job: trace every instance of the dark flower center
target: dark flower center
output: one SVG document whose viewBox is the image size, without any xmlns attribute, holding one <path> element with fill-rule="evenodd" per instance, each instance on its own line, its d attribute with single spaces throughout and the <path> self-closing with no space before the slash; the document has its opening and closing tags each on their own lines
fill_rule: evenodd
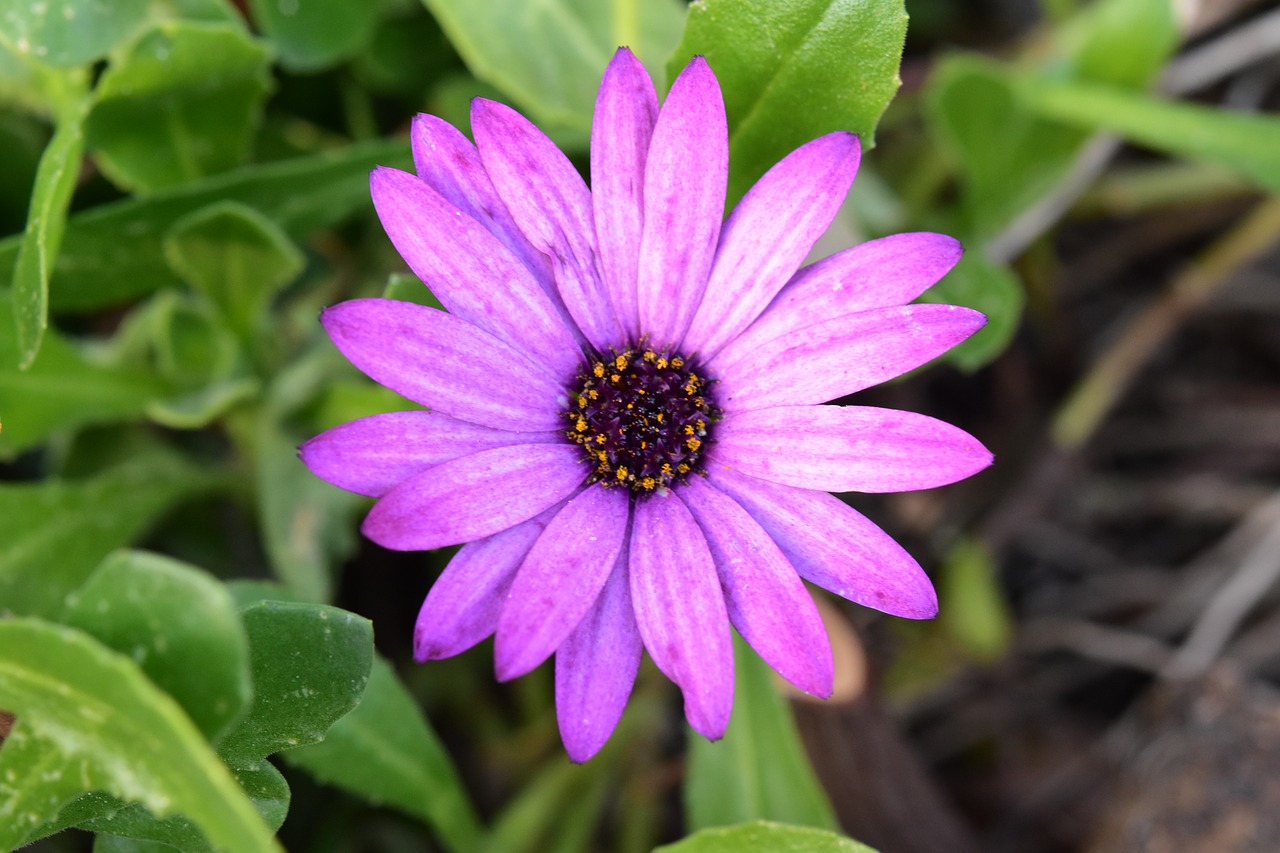
<svg viewBox="0 0 1280 853">
<path fill-rule="evenodd" d="M 589 480 L 606 486 L 623 485 L 640 494 L 655 492 L 698 472 L 713 421 L 720 415 L 711 395 L 710 380 L 696 373 L 690 361 L 680 355 L 646 349 L 629 349 L 606 358 L 585 361 L 571 390 L 571 408 L 564 414 L 569 423 L 568 438 L 581 445 L 587 460 L 595 469 Z"/>
</svg>

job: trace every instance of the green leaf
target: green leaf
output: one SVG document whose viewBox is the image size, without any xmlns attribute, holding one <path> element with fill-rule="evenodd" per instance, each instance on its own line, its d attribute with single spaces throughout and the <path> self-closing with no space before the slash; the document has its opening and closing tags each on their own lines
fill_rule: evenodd
<svg viewBox="0 0 1280 853">
<path fill-rule="evenodd" d="M 122 188 L 150 193 L 232 168 L 243 161 L 259 119 L 268 87 L 269 56 L 265 48 L 233 26 L 179 21 L 163 22 L 135 43 L 124 57 L 110 65 L 99 82 L 85 127 L 86 139 L 104 173 Z"/>
<path fill-rule="evenodd" d="M 1241 113 L 1184 102 L 1164 100 L 1106 85 L 1042 79 L 1026 79 L 1020 91 L 1027 107 L 1044 117 L 1091 130 L 1107 130 L 1120 134 L 1131 142 L 1163 152 L 1223 165 L 1245 176 L 1271 192 L 1280 192 L 1280 119 L 1273 115 Z"/>
<path fill-rule="evenodd" d="M 959 170 L 964 191 L 962 202 L 969 220 L 968 230 L 982 240 L 993 236 L 1013 218 L 1054 187 L 1067 170 L 1087 134 L 1040 119 L 1019 100 L 1008 67 L 980 57 L 954 54 L 940 62 L 934 71 L 927 94 L 927 111 L 932 132 L 947 149 Z"/>
<path fill-rule="evenodd" d="M 180 814 L 159 819 L 139 805 L 125 803 L 115 798 L 97 794 L 91 794 L 80 798 L 63 810 L 57 823 L 62 824 L 65 816 L 70 818 L 68 825 L 100 834 L 109 833 L 140 845 L 163 844 L 165 850 L 177 849 L 186 853 L 212 853 L 213 849 L 197 826 Z M 269 828 L 276 831 L 284 822 L 290 799 L 290 792 L 286 781 L 276 768 L 264 759 L 255 768 L 233 770 L 233 775 Z"/>
<path fill-rule="evenodd" d="M 1072 68 L 1072 77 L 1143 89 L 1154 80 L 1179 43 L 1179 30 L 1172 0 L 1095 0 L 1056 34 L 1058 51 L 1064 53 Z"/>
<path fill-rule="evenodd" d="M 1009 267 L 987 260 L 979 250 L 966 253 L 950 273 L 921 297 L 921 301 L 966 306 L 982 312 L 987 316 L 988 323 L 970 338 L 950 350 L 944 357 L 964 370 L 974 371 L 990 362 L 1004 351 L 1018 329 L 1025 300 L 1024 290 L 1021 281 Z"/>
<path fill-rule="evenodd" d="M 180 219 L 163 241 L 165 257 L 178 275 L 209 298 L 242 341 L 249 342 L 263 329 L 269 304 L 278 291 L 300 274 L 305 264 L 304 256 L 279 226 L 246 205 L 236 202 L 218 202 Z"/>
<path fill-rule="evenodd" d="M 237 201 L 255 209 L 276 223 L 293 240 L 303 239 L 317 229 L 339 222 L 356 210 L 373 210 L 369 199 L 368 174 L 376 164 L 412 169 L 409 142 L 393 138 L 271 164 L 250 166 L 139 199 L 130 199 L 96 207 L 70 218 L 52 281 L 51 306 L 54 311 L 93 312 L 180 282 L 165 260 L 161 243 L 176 220 L 218 201 Z M 13 265 L 21 237 L 0 240 L 0 276 Z"/>
<path fill-rule="evenodd" d="M 877 122 L 900 85 L 898 71 L 908 20 L 901 0 L 793 0 L 783 3 L 753 3 L 746 0 L 702 0 L 691 5 L 684 38 L 667 64 L 670 80 L 696 55 L 704 55 L 722 84 L 730 131 L 729 204 L 735 203 L 766 170 L 796 147 L 826 133 L 841 130 L 858 132 L 866 149 L 872 146 Z"/>
<path fill-rule="evenodd" d="M 31 0 L 0 0 L 0 39 L 18 55 L 32 57 L 42 62 L 59 66 L 80 66 L 98 59 L 138 29 L 145 19 L 151 0 L 70 0 L 38 2 Z"/>
<path fill-rule="evenodd" d="M 42 441 L 58 430 L 88 425 L 125 421 L 141 417 L 149 401 L 165 393 L 168 387 L 159 377 L 151 373 L 112 365 L 87 348 L 77 347 L 54 331 L 46 331 L 39 355 L 28 370 L 18 369 L 10 306 L 7 300 L 0 298 L 0 412 L 5 422 L 0 435 L 0 458 L 9 457 Z"/>
<path fill-rule="evenodd" d="M 306 770 L 320 781 L 335 786 L 378 805 L 390 805 L 420 819 L 434 828 L 451 850 L 481 850 L 482 827 L 451 760 L 415 702 L 386 662 L 377 657 L 361 705 L 334 724 L 322 742 L 284 752 L 283 757 L 290 764 Z"/>
<path fill-rule="evenodd" d="M 991 553 L 977 539 L 963 538 L 952 546 L 941 568 L 939 591 L 941 623 L 971 655 L 983 660 L 997 660 L 1009 649 L 1014 630 L 1013 621 L 1001 591 Z"/>
<path fill-rule="evenodd" d="M 23 369 L 30 367 L 37 355 L 48 319 L 49 282 L 64 234 L 69 204 L 79 174 L 84 146 L 84 101 L 63 110 L 56 130 L 41 158 L 38 166 L 25 229 L 14 267 L 12 297 L 17 334 L 18 366 Z"/>
<path fill-rule="evenodd" d="M 810 765 L 787 702 L 776 690 L 772 671 L 741 638 L 735 635 L 735 692 L 734 711 L 724 738 L 715 744 L 699 737 L 691 738 L 684 795 L 687 826 L 694 829 L 735 824 L 755 819 L 769 819 L 829 829 L 839 828 L 834 813 Z"/>
<path fill-rule="evenodd" d="M 109 556 L 79 589 L 69 595 L 62 622 L 91 634 L 109 648 L 131 657 L 152 682 L 176 699 L 207 739 L 216 736 L 242 715 L 249 703 L 253 687 L 249 678 L 248 643 L 236 606 L 225 586 L 200 569 L 154 554 L 138 551 L 119 551 Z"/>
<path fill-rule="evenodd" d="M 655 853 L 740 853 L 744 851 L 769 851 L 773 853 L 876 853 L 871 847 L 827 831 L 764 821 L 757 821 L 739 826 L 703 830 L 675 843 L 656 848 Z"/>
<path fill-rule="evenodd" d="M 368 680 L 373 656 L 372 623 L 349 612 L 326 606 L 275 601 L 260 601 L 243 608 L 242 617 L 249 640 L 254 693 L 249 712 L 217 744 L 219 752 L 233 768 L 256 768 L 263 757 L 281 750 L 322 740 L 332 724 L 357 706 Z"/>
<path fill-rule="evenodd" d="M 148 528 L 162 512 L 181 499 L 213 486 L 213 477 L 172 456 L 159 454 L 135 459 L 84 480 L 0 484 L 0 543 L 0 601 L 10 613 L 56 617 L 61 611 L 67 594 L 82 584 L 108 553 L 134 540 Z"/>
<path fill-rule="evenodd" d="M 356 3 L 349 0 L 250 0 L 254 19 L 264 32 L 277 46 L 282 66 L 300 72 L 316 71 L 356 54 L 367 45 L 383 12 L 386 0 L 362 0 Z"/>
<path fill-rule="evenodd" d="M 0 848 L 10 848 L 55 815 L 72 778 L 83 791 L 102 789 L 124 799 L 140 801 L 155 815 L 180 813 L 193 820 L 216 848 L 249 853 L 278 849 L 272 835 L 231 775 L 178 705 L 150 682 L 130 659 L 108 650 L 81 632 L 31 619 L 0 620 L 0 705 L 18 715 L 14 735 L 32 736 L 46 748 L 0 749 Z M 53 792 L 38 810 L 31 794 L 35 788 Z M 17 804 L 25 807 L 21 813 L 10 811 Z"/>
<path fill-rule="evenodd" d="M 662 61 L 677 43 L 684 15 L 683 4 L 672 0 L 545 0 L 533 3 L 507 0 L 423 0 L 475 76 L 508 94 L 538 122 L 583 131 L 590 129 L 596 94 L 603 72 L 618 46 L 629 46 L 661 84 Z"/>
</svg>

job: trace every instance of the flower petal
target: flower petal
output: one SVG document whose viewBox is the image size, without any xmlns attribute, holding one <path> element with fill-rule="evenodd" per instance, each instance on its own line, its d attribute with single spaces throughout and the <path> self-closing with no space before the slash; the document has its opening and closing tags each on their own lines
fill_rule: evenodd
<svg viewBox="0 0 1280 853">
<path fill-rule="evenodd" d="M 658 111 L 658 102 L 653 83 L 644 67 L 628 48 L 618 49 L 603 78 L 594 111 L 591 144 L 591 189 L 595 225 L 604 281 L 608 288 L 617 318 L 629 341 L 638 341 L 640 333 L 636 286 L 638 258 L 643 222 L 642 196 L 646 157 Z"/>
<path fill-rule="evenodd" d="M 800 690 L 825 698 L 832 694 L 834 672 L 831 646 L 817 608 L 793 567 L 761 526 L 735 501 L 699 477 L 691 477 L 679 492 L 705 535 L 726 596 L 727 610 L 731 623 L 768 664 Z"/>
<path fill-rule="evenodd" d="M 728 169 L 728 141 L 725 111 L 719 84 L 704 58 L 696 56 L 675 80 L 658 116 L 646 162 L 643 196 L 644 224 L 640 247 L 637 284 L 640 327 L 655 348 L 679 347 L 704 291 L 715 254 L 724 212 Z"/>
<path fill-rule="evenodd" d="M 538 537 L 561 507 L 561 503 L 528 520 L 493 535 L 463 545 L 428 592 L 417 619 L 414 635 L 414 657 L 420 662 L 451 657 L 470 648 L 496 631 L 502 606 L 520 565 Z"/>
<path fill-rule="evenodd" d="M 992 464 L 992 454 L 968 433 L 941 421 L 916 413 L 871 407 L 809 406 L 788 406 L 738 413 L 716 425 L 716 442 L 711 449 L 714 464 L 726 466 L 747 475 L 799 488 L 836 492 L 894 492 L 935 488 L 966 478 Z"/>
<path fill-rule="evenodd" d="M 420 114 L 413 121 L 411 137 L 416 170 L 419 177 L 446 199 L 488 229 L 522 262 L 561 310 L 563 306 L 553 281 L 549 260 L 546 255 L 534 248 L 515 223 L 484 168 L 476 148 L 464 134 L 444 120 L 432 115 Z"/>
<path fill-rule="evenodd" d="M 741 338 L 723 349 L 708 365 L 709 374 L 720 380 L 716 399 L 726 413 L 792 404 L 810 404 L 826 402 L 894 378 L 929 361 L 972 335 L 987 322 L 985 316 L 971 309 L 947 305 L 921 304 L 872 310 L 833 319 L 793 331 L 755 347 L 743 347 Z"/>
<path fill-rule="evenodd" d="M 937 615 L 937 599 L 930 580 L 919 565 L 899 544 L 863 516 L 830 494 L 775 484 L 727 470 L 722 465 L 709 466 L 710 482 L 744 507 L 778 545 L 802 578 L 856 603 L 904 618 L 929 619 Z"/>
<path fill-rule="evenodd" d="M 534 516 L 570 495 L 590 472 L 581 463 L 581 451 L 570 443 L 514 446 L 488 450 L 440 464 L 395 487 L 376 503 L 362 525 L 362 533 L 384 547 L 396 550 L 426 550 L 475 540 L 502 531 Z"/>
<path fill-rule="evenodd" d="M 907 304 L 936 283 L 956 265 L 963 253 L 960 242 L 946 235 L 921 232 L 893 235 L 870 241 L 837 253 L 802 269 L 790 280 L 764 312 L 741 336 L 735 346 L 751 349 L 791 331 L 853 313 Z"/>
<path fill-rule="evenodd" d="M 572 377 L 583 355 L 569 328 L 536 279 L 493 233 L 412 174 L 381 167 L 372 173 L 370 183 L 374 204 L 387 235 L 412 270 L 451 313 L 494 335 L 516 349 L 528 351 L 560 377 Z"/>
<path fill-rule="evenodd" d="M 629 516 L 629 493 L 625 490 L 594 485 L 567 503 L 534 545 L 519 570 L 502 611 L 496 636 L 495 662 L 498 679 L 504 681 L 526 674 L 550 657 L 591 608 L 615 564 L 622 546 Z"/>
<path fill-rule="evenodd" d="M 693 728 L 713 741 L 723 736 L 731 712 L 733 697 L 733 651 L 724 598 L 705 536 L 674 490 L 663 496 L 654 496 L 636 502 L 630 550 L 631 590 L 638 626 L 645 645 L 658 668 L 683 690 L 687 720 Z"/>
<path fill-rule="evenodd" d="M 803 263 L 812 246 L 831 224 L 854 180 L 860 160 L 859 139 L 854 133 L 839 132 L 820 137 L 798 148 L 770 169 L 739 203 L 725 225 L 705 292 L 682 346 L 686 352 L 696 351 L 708 359 L 754 321 Z"/>
<path fill-rule="evenodd" d="M 404 411 L 370 416 L 335 427 L 300 445 L 299 456 L 314 474 L 342 489 L 377 498 L 400 483 L 440 463 L 488 449 L 521 444 L 562 442 L 562 430 L 537 433 L 497 430 L 463 421 L 432 411 Z"/>
<path fill-rule="evenodd" d="M 526 356 L 471 323 L 429 307 L 387 299 L 355 299 L 325 309 L 320 319 L 338 349 L 359 369 L 379 383 L 417 403 L 460 419 L 501 429 L 535 432 L 564 428 L 559 411 L 564 388 Z"/>
<path fill-rule="evenodd" d="M 534 247 L 550 256 L 554 277 L 565 306 L 589 342 L 603 352 L 622 338 L 598 265 L 590 192 L 574 167 L 556 145 L 523 116 L 504 105 L 477 97 L 472 103 L 472 125 L 483 164 L 500 196 L 505 200 L 513 218 Z"/>
<path fill-rule="evenodd" d="M 561 736 L 571 761 L 584 762 L 597 753 L 613 732 L 626 706 L 639 668 L 643 648 L 632 605 L 626 546 L 592 608 L 555 653 L 555 703 Z"/>
</svg>

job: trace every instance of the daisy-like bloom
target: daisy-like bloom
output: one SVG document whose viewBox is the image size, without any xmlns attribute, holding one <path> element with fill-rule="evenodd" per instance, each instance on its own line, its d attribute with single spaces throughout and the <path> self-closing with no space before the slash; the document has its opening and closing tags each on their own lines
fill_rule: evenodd
<svg viewBox="0 0 1280 853">
<path fill-rule="evenodd" d="M 387 548 L 416 551 L 463 544 L 428 594 L 415 627 L 415 654 L 422 661 L 456 655 L 494 633 L 497 677 L 512 680 L 555 656 L 556 706 L 566 751 L 576 762 L 591 758 L 612 733 L 631 692 L 643 650 L 682 691 L 689 724 L 711 740 L 724 733 L 734 697 L 731 625 L 777 672 L 804 692 L 830 696 L 834 669 L 825 629 L 802 579 L 860 604 L 907 618 L 933 618 L 937 600 L 925 572 L 894 540 L 829 492 L 888 492 L 939 487 L 989 465 L 992 456 L 969 434 L 923 415 L 869 407 L 821 405 L 921 366 L 977 331 L 986 318 L 964 307 L 909 303 L 956 264 L 961 248 L 950 237 L 920 232 L 874 240 L 802 268 L 807 252 L 833 219 L 853 180 L 861 155 L 857 136 L 839 131 L 803 145 L 772 168 L 724 220 L 728 155 L 726 118 L 719 84 L 705 60 L 696 57 L 676 79 L 661 109 L 651 79 L 631 52 L 621 48 L 604 74 L 592 129 L 591 190 L 559 149 L 524 117 L 500 104 L 478 98 L 471 109 L 476 145 L 436 116 L 418 116 L 411 135 L 417 175 L 381 167 L 371 175 L 373 201 L 392 244 L 448 311 L 383 299 L 355 299 L 325 310 L 321 321 L 339 350 L 368 376 L 426 408 L 367 417 L 335 428 L 302 445 L 301 456 L 314 473 L 337 486 L 378 499 L 363 524 L 364 535 Z"/>
</svg>

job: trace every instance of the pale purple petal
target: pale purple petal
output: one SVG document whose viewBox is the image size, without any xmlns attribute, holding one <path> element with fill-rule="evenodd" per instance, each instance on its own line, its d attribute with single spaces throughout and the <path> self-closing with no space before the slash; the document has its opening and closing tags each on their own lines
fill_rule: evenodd
<svg viewBox="0 0 1280 853">
<path fill-rule="evenodd" d="M 385 231 L 404 260 L 450 313 L 485 330 L 517 349 L 528 352 L 558 376 L 568 378 L 574 374 L 582 355 L 573 334 L 534 276 L 493 233 L 413 174 L 381 167 L 372 173 L 370 183 L 374 204 Z"/>
<path fill-rule="evenodd" d="M 443 462 L 485 450 L 519 444 L 563 442 L 563 430 L 536 433 L 496 430 L 429 411 L 404 411 L 371 416 L 334 427 L 302 444 L 299 449 L 300 458 L 317 476 L 346 490 L 373 497 L 379 497 L 401 482 Z"/>
<path fill-rule="evenodd" d="M 987 322 L 984 315 L 971 309 L 946 305 L 922 304 L 871 310 L 834 319 L 799 329 L 754 347 L 742 346 L 742 338 L 727 346 L 710 362 L 708 373 L 719 380 L 716 397 L 723 411 L 733 412 L 787 405 L 822 403 L 879 384 L 925 364 L 972 335 Z"/>
<path fill-rule="evenodd" d="M 829 640 L 815 604 L 797 574 L 773 540 L 748 513 L 732 499 L 699 477 L 691 477 L 679 492 L 704 533 L 726 595 L 727 610 L 731 623 L 768 664 L 800 690 L 826 698 L 833 690 L 833 660 Z"/>
<path fill-rule="evenodd" d="M 904 618 L 929 619 L 937 615 L 937 599 L 930 580 L 916 561 L 894 540 L 859 513 L 828 493 L 783 486 L 740 474 L 718 465 L 708 467 L 712 484 L 738 501 L 776 542 L 801 577 L 853 602 Z"/>
<path fill-rule="evenodd" d="M 749 350 L 789 332 L 849 314 L 879 308 L 906 305 L 938 281 L 956 265 L 963 253 L 960 242 L 948 236 L 925 232 L 893 235 L 870 241 L 837 253 L 802 269 L 792 278 L 763 313 L 733 344 Z"/>
<path fill-rule="evenodd" d="M 538 432 L 564 428 L 559 411 L 563 404 L 564 388 L 525 355 L 467 321 L 425 306 L 385 299 L 355 299 L 325 309 L 320 319 L 339 351 L 370 378 L 413 401 L 456 418 L 501 429 Z"/>
<path fill-rule="evenodd" d="M 563 504 L 558 504 L 533 518 L 493 535 L 463 545 L 428 592 L 417 619 L 414 635 L 414 656 L 419 662 L 450 657 L 470 648 L 496 631 L 502 605 L 519 567 L 539 536 Z"/>
<path fill-rule="evenodd" d="M 637 280 L 640 326 L 655 348 L 678 347 L 702 297 L 715 254 L 724 212 L 728 169 L 728 135 L 723 100 L 717 80 L 703 57 L 695 57 L 675 80 L 658 116 L 645 166 L 644 219 Z"/>
<path fill-rule="evenodd" d="M 992 455 L 982 444 L 961 429 L 918 413 L 870 407 L 810 406 L 787 406 L 734 414 L 716 425 L 716 443 L 709 449 L 709 464 L 725 466 L 744 474 L 800 488 L 834 492 L 894 492 L 936 488 L 965 478 L 991 465 Z"/>
<path fill-rule="evenodd" d="M 526 557 L 509 592 L 499 622 L 495 647 L 495 664 L 498 678 L 504 681 L 526 674 L 550 657 L 590 609 L 616 563 L 625 536 L 629 514 L 629 493 L 624 489 L 594 485 L 569 501 L 552 521 Z"/>
<path fill-rule="evenodd" d="M 555 653 L 555 702 L 560 731 L 568 755 L 574 762 L 585 762 L 598 752 L 616 727 L 631 693 L 641 660 L 642 642 L 635 619 L 629 585 L 627 550 L 624 544 L 613 571 L 592 608 Z"/>
<path fill-rule="evenodd" d="M 859 138 L 853 133 L 837 132 L 816 139 L 798 148 L 770 169 L 739 203 L 725 224 L 704 296 L 684 340 L 683 349 L 708 359 L 756 319 L 802 264 L 813 245 L 830 225 L 848 192 L 856 174 L 860 158 Z"/>
<path fill-rule="evenodd" d="M 618 320 L 629 342 L 638 341 L 640 335 L 636 285 L 638 258 L 643 222 L 643 190 L 646 157 L 658 111 L 658 101 L 652 81 L 644 67 L 628 48 L 619 48 L 605 73 L 598 95 L 593 118 L 591 149 L 591 188 L 596 233 L 599 245 L 603 278 L 608 288 Z"/>
<path fill-rule="evenodd" d="M 686 717 L 693 728 L 713 741 L 722 737 L 729 720 L 733 698 L 733 650 L 724 597 L 705 536 L 674 490 L 663 496 L 656 495 L 636 502 L 630 548 L 631 591 L 638 625 L 645 646 L 658 668 L 683 690 Z"/>
<path fill-rule="evenodd" d="M 502 199 L 498 196 L 474 146 L 464 134 L 444 120 L 432 115 L 418 114 L 412 125 L 412 147 L 418 176 L 445 198 L 490 230 L 526 266 L 560 310 L 564 310 L 554 283 L 548 257 L 534 248 L 516 225 Z"/>
<path fill-rule="evenodd" d="M 502 104 L 478 98 L 472 102 L 472 124 L 482 162 L 515 221 L 534 247 L 550 256 L 554 277 L 566 308 L 589 342 L 602 352 L 621 341 L 620 329 L 599 269 L 590 192 L 569 159 L 547 137 L 523 116 Z"/>
<path fill-rule="evenodd" d="M 435 466 L 391 490 L 376 503 L 362 526 L 363 533 L 378 544 L 394 550 L 425 550 L 467 542 L 502 531 L 532 517 L 571 494 L 590 472 L 582 463 L 581 450 L 574 445 L 566 443 L 517 446 L 484 451 Z"/>
</svg>

